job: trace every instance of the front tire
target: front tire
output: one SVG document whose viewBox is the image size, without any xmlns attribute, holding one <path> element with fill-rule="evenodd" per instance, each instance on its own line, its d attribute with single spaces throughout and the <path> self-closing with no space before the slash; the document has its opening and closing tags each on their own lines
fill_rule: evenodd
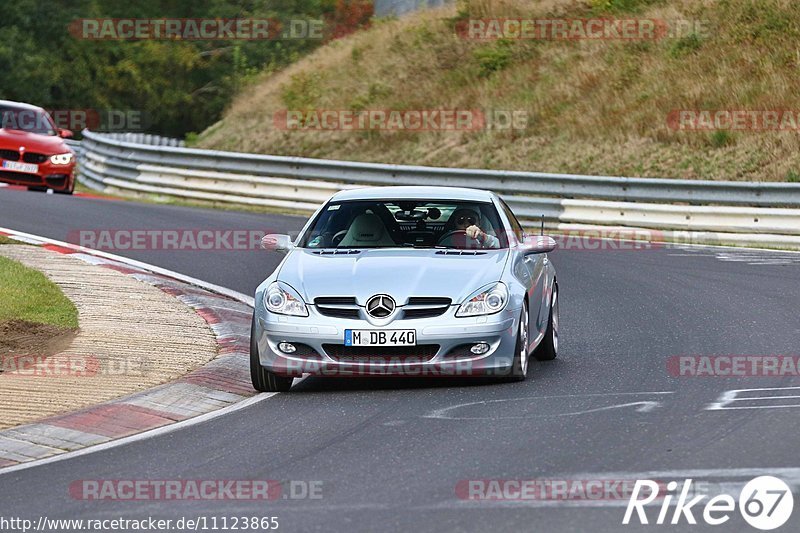
<svg viewBox="0 0 800 533">
<path fill-rule="evenodd" d="M 511 372 L 509 379 L 511 381 L 524 381 L 527 376 L 529 356 L 528 350 L 529 334 L 529 316 L 527 303 L 525 303 L 521 312 L 520 321 Z"/>
<path fill-rule="evenodd" d="M 278 375 L 265 369 L 260 362 L 257 340 L 256 339 L 255 316 L 254 314 L 251 326 L 250 349 L 250 361 L 251 381 L 254 389 L 260 392 L 285 392 L 289 391 L 293 382 L 293 378 Z"/>
<path fill-rule="evenodd" d="M 546 361 L 555 359 L 557 357 L 558 347 L 559 325 L 558 287 L 554 285 L 547 330 L 544 337 L 534 353 L 535 357 L 538 361 Z"/>
</svg>

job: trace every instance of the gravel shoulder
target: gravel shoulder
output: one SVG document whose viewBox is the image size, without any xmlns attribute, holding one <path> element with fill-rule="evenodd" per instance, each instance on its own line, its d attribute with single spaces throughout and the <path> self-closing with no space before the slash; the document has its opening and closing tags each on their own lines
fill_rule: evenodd
<svg viewBox="0 0 800 533">
<path fill-rule="evenodd" d="M 15 366 L 0 374 L 0 430 L 46 417 L 80 409 L 174 380 L 214 359 L 218 352 L 216 337 L 205 320 L 195 311 L 177 299 L 153 286 L 114 270 L 91 264 L 74 257 L 36 246 L 6 245 L 0 247 L 0 254 L 42 272 L 59 287 L 78 309 L 80 329 L 63 349 L 53 355 L 16 352 Z"/>
</svg>

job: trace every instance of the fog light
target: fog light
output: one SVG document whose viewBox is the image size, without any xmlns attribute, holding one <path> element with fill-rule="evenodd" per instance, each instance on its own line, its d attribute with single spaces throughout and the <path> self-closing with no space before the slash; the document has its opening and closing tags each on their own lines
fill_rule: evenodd
<svg viewBox="0 0 800 533">
<path fill-rule="evenodd" d="M 474 345 L 469 350 L 474 354 L 478 355 L 482 355 L 488 352 L 490 348 L 489 343 L 481 342 Z"/>
<path fill-rule="evenodd" d="M 287 342 L 282 342 L 278 344 L 278 346 L 279 350 L 285 353 L 293 353 L 296 351 L 296 347 L 292 344 Z"/>
</svg>

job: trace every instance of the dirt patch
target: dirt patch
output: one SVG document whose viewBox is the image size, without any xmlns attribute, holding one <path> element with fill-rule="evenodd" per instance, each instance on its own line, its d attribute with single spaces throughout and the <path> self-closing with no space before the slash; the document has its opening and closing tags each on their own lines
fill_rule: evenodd
<svg viewBox="0 0 800 533">
<path fill-rule="evenodd" d="M 219 352 L 214 333 L 199 314 L 175 297 L 150 284 L 112 269 L 91 264 L 77 257 L 33 246 L 0 246 L 0 255 L 41 272 L 60 288 L 66 298 L 74 304 L 79 318 L 79 330 L 71 336 L 51 336 L 49 345 L 29 326 L 3 325 L 9 321 L 23 319 L 37 324 L 47 321 L 12 315 L 0 320 L 0 338 L 6 343 L 13 339 L 19 351 L 21 345 L 31 351 L 58 352 L 45 358 L 15 359 L 0 376 L 0 430 L 50 416 L 73 411 L 153 387 L 176 379 L 215 358 Z M 39 307 L 48 308 L 52 299 L 46 297 Z M 58 323 L 63 328 L 76 328 L 74 323 Z M 59 342 L 69 343 L 64 349 L 58 349 Z M 29 337 L 26 342 L 18 337 Z"/>
<path fill-rule="evenodd" d="M 47 357 L 66 350 L 77 333 L 78 329 L 66 328 L 52 325 L 35 323 L 19 320 L 0 322 L 0 362 L 7 356 L 32 355 Z M 4 370 L 0 363 L 0 372 Z"/>
</svg>

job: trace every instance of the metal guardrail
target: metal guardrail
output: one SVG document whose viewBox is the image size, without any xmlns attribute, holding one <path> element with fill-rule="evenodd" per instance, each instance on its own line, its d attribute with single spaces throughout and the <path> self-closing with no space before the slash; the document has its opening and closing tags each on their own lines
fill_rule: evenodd
<svg viewBox="0 0 800 533">
<path fill-rule="evenodd" d="M 401 184 L 464 186 L 490 189 L 502 194 L 538 195 L 565 198 L 594 198 L 607 200 L 673 203 L 735 205 L 777 207 L 800 207 L 800 183 L 772 183 L 634 178 L 448 168 L 381 164 L 239 153 L 137 144 L 86 131 L 84 145 L 97 155 L 145 164 L 189 170 L 207 170 L 227 173 L 233 177 L 240 175 L 308 179 L 367 185 Z"/>
<path fill-rule="evenodd" d="M 123 132 L 119 133 L 104 133 L 103 135 L 108 138 L 132 143 L 159 146 L 185 147 L 185 141 L 180 139 L 138 132 Z"/>
<path fill-rule="evenodd" d="M 80 141 L 78 141 L 70 139 L 65 139 L 65 143 L 72 149 L 73 149 L 79 157 L 82 152 L 82 145 Z"/>
<path fill-rule="evenodd" d="M 492 190 L 500 194 L 522 219 L 535 220 L 543 214 L 547 220 L 560 224 L 611 225 L 689 231 L 710 231 L 800 236 L 800 184 L 634 178 L 395 165 L 263 155 L 186 148 L 168 145 L 132 142 L 123 135 L 107 135 L 84 131 L 79 179 L 93 189 L 156 194 L 211 201 L 288 208 L 303 211 L 311 211 L 338 190 L 366 185 L 439 185 L 472 187 Z"/>
</svg>

